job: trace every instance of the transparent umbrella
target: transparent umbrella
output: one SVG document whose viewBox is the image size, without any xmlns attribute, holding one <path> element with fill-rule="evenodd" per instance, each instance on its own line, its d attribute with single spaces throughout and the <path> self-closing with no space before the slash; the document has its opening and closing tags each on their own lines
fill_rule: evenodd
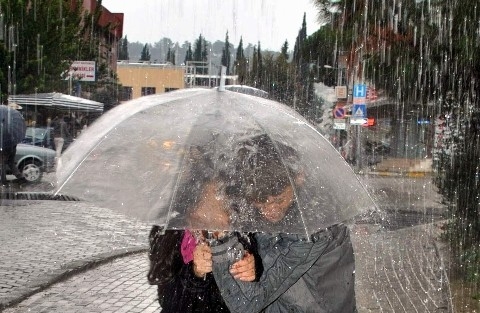
<svg viewBox="0 0 480 313">
<path fill-rule="evenodd" d="M 230 216 L 227 228 L 243 231 L 279 231 L 309 235 L 319 229 L 346 220 L 375 207 L 369 195 L 352 170 L 330 143 L 302 117 L 287 106 L 270 100 L 228 91 L 222 92 L 204 89 L 187 89 L 166 94 L 144 97 L 121 105 L 105 114 L 87 129 L 62 156 L 57 171 L 57 188 L 55 193 L 72 196 L 146 220 L 172 228 L 192 227 L 197 228 L 217 227 L 192 218 L 189 210 L 205 198 L 200 191 L 210 181 L 217 181 L 215 189 L 216 197 L 228 199 Z M 248 165 L 254 169 L 258 166 L 251 158 L 258 150 L 258 142 L 263 142 L 278 155 L 294 194 L 295 209 L 278 223 L 261 223 L 243 198 L 243 193 L 248 193 L 248 187 L 242 186 L 242 166 Z M 240 153 L 244 161 L 238 163 Z"/>
</svg>

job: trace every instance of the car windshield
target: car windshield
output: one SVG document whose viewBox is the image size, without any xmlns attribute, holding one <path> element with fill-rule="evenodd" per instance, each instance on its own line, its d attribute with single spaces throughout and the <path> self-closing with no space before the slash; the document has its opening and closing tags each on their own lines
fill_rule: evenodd
<svg viewBox="0 0 480 313">
<path fill-rule="evenodd" d="M 29 127 L 26 129 L 26 133 L 25 138 L 33 139 L 38 140 L 43 140 L 46 136 L 47 129 L 43 128 L 33 128 Z"/>
</svg>

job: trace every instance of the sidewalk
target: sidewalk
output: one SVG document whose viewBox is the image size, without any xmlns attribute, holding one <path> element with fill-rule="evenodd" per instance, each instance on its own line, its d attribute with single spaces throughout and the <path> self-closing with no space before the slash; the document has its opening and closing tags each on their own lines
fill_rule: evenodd
<svg viewBox="0 0 480 313">
<path fill-rule="evenodd" d="M 2 251 L 0 255 L 0 310 L 9 305 L 15 304 L 55 283 L 75 274 L 117 257 L 140 251 L 146 251 L 150 225 L 130 220 L 109 210 L 92 207 L 80 202 L 50 201 L 15 201 L 3 200 L 0 209 L 0 240 L 2 244 Z"/>
<path fill-rule="evenodd" d="M 146 249 L 150 225 L 128 219 L 109 210 L 92 207 L 82 202 L 48 201 L 18 201 L 2 200 L 0 208 L 0 238 L 3 248 L 0 257 L 0 310 L 6 313 L 35 312 L 159 312 L 155 287 L 148 284 L 146 278 L 148 263 Z M 356 283 L 358 312 L 451 312 L 448 281 L 443 264 L 442 253 L 438 250 L 439 221 L 423 223 L 416 220 L 414 226 L 394 219 L 403 219 L 404 215 L 392 215 L 388 219 L 375 221 L 375 215 L 358 221 L 350 227 L 356 256 Z M 410 193 L 405 188 L 412 185 L 408 180 L 402 187 L 392 181 L 391 189 L 396 192 L 395 198 L 402 199 L 400 192 Z M 413 201 L 408 204 L 414 207 L 419 204 Z M 428 221 L 430 216 L 423 216 Z M 373 189 L 374 182 L 370 181 Z"/>
<path fill-rule="evenodd" d="M 422 177 L 427 176 L 432 174 L 432 158 L 420 159 L 389 158 L 384 158 L 381 162 L 371 166 L 366 170 L 366 174 L 384 176 L 391 176 Z"/>
</svg>

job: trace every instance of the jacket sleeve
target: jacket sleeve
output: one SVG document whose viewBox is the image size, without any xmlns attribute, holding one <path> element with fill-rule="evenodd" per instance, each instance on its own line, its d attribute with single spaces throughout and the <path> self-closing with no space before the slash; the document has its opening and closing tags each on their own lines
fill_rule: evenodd
<svg viewBox="0 0 480 313">
<path fill-rule="evenodd" d="M 212 248 L 213 270 L 216 282 L 224 300 L 231 311 L 244 313 L 259 312 L 273 302 L 295 283 L 316 261 L 320 257 L 322 249 L 313 249 L 315 243 L 300 240 L 287 236 L 280 235 L 275 237 L 263 237 L 258 241 L 262 246 L 259 250 L 265 249 L 265 251 L 261 251 L 263 268 L 263 273 L 258 282 L 243 282 L 236 280 L 229 272 L 229 268 L 234 262 L 228 258 L 228 252 L 237 245 L 237 239 L 234 237 L 222 244 Z"/>
</svg>

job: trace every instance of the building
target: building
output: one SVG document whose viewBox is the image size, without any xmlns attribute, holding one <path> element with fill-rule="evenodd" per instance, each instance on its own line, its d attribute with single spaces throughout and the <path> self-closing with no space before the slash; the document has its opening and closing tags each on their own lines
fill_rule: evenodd
<svg viewBox="0 0 480 313">
<path fill-rule="evenodd" d="M 122 38 L 123 34 L 124 13 L 113 13 L 101 5 L 98 23 L 99 26 L 108 30 L 105 32 L 98 33 L 100 40 L 99 53 L 101 60 L 106 63 L 108 68 L 114 73 L 116 72 L 116 68 L 118 53 L 117 49 L 119 40 Z M 97 8 L 98 2 L 97 0 L 83 0 L 83 7 L 86 13 L 94 13 Z M 74 2 L 78 0 L 72 0 Z"/>
<path fill-rule="evenodd" d="M 153 94 L 157 94 L 185 88 L 185 66 L 176 66 L 168 63 L 166 64 L 162 64 L 147 62 L 140 62 L 134 63 L 126 61 L 121 61 L 117 63 L 117 74 L 119 82 L 122 86 L 121 95 L 121 100 L 124 101 L 141 97 L 142 96 Z"/>
</svg>

